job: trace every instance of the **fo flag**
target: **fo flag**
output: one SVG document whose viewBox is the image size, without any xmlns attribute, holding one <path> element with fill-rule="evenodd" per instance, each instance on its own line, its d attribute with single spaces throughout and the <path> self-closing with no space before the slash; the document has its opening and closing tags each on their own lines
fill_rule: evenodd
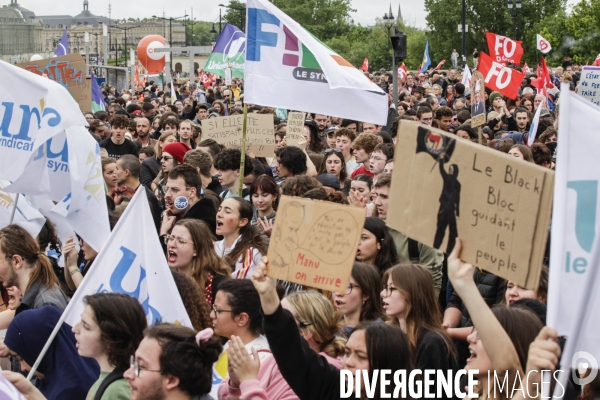
<svg viewBox="0 0 600 400">
<path fill-rule="evenodd" d="M 365 58 L 364 60 L 361 68 L 364 72 L 368 72 L 369 68 L 369 65 L 368 58 Z"/>
<path fill-rule="evenodd" d="M 540 35 L 536 33 L 537 41 L 537 49 L 543 53 L 545 54 L 549 52 L 552 48 L 549 42 Z"/>
<path fill-rule="evenodd" d="M 482 52 L 480 54 L 480 62 L 478 68 L 484 77 L 486 87 L 499 92 L 510 99 L 514 99 L 517 97 L 519 88 L 522 82 L 524 75 L 523 73 L 507 67 L 500 63 L 495 61 L 488 55 Z"/>
<path fill-rule="evenodd" d="M 446 61 L 444 58 L 435 68 L 435 70 L 440 70 L 443 65 Z"/>
<path fill-rule="evenodd" d="M 561 135 L 561 143 L 557 158 L 551 233 L 552 238 L 547 317 L 547 324 L 556 330 L 559 336 L 567 335 L 567 340 L 561 363 L 564 367 L 578 368 L 578 362 L 591 363 L 592 377 L 596 376 L 600 354 L 600 333 L 597 311 L 600 306 L 600 293 L 597 289 L 600 275 L 597 267 L 600 261 L 600 202 L 599 189 L 600 171 L 597 167 L 596 149 L 600 146 L 600 138 L 591 127 L 600 125 L 600 108 L 594 104 L 570 91 L 567 83 L 562 83 L 559 128 Z"/>
<path fill-rule="evenodd" d="M 490 54 L 495 61 L 499 63 L 510 63 L 519 65 L 524 52 L 521 41 L 516 41 L 507 37 L 488 32 L 486 32 L 486 36 L 488 47 Z"/>
<path fill-rule="evenodd" d="M 192 324 L 182 302 L 155 230 L 146 192 L 143 187 L 136 193 L 104 246 L 96 258 L 93 265 L 62 315 L 61 320 L 72 326 L 79 321 L 85 306 L 83 299 L 86 295 L 101 292 L 124 293 L 137 299 L 143 307 L 149 325 L 161 322 L 179 323 L 191 328 Z"/>
<path fill-rule="evenodd" d="M 398 68 L 398 77 L 402 83 L 403 82 L 404 82 L 406 78 L 407 74 L 407 69 L 404 63 L 402 63 Z"/>
</svg>

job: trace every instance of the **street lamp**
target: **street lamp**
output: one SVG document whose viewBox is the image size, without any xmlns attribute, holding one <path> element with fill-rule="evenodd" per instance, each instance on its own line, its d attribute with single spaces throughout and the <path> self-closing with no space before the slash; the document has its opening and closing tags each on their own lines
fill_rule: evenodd
<svg viewBox="0 0 600 400">
<path fill-rule="evenodd" d="M 126 31 L 125 32 L 124 39 L 125 51 L 127 51 L 127 31 L 138 27 L 141 27 L 141 25 L 134 25 L 136 26 L 128 27 L 122 27 L 116 26 L 112 26 L 110 27 L 115 28 Z"/>
<path fill-rule="evenodd" d="M 245 26 L 244 21 L 244 16 L 245 8 L 231 6 L 227 6 L 223 4 L 219 4 L 219 7 L 223 7 L 232 9 L 240 11 L 240 27 L 238 27 L 242 30 L 244 30 L 243 26 L 244 27 Z"/>
<path fill-rule="evenodd" d="M 515 40 L 517 39 L 516 28 L 516 18 L 520 9 L 521 9 L 522 4 L 522 0 L 508 0 L 508 6 L 509 12 L 513 20 L 513 39 Z"/>
<path fill-rule="evenodd" d="M 388 64 L 388 70 L 391 70 L 391 63 L 392 65 L 391 58 L 390 45 L 391 41 L 390 36 L 390 31 L 393 25 L 394 17 L 391 9 L 391 5 L 390 4 L 389 13 L 384 13 L 383 20 L 385 21 L 384 24 L 387 30 L 388 34 L 388 57 L 389 55 Z"/>
<path fill-rule="evenodd" d="M 172 18 L 173 17 L 164 18 L 166 17 L 161 17 L 154 15 L 151 17 L 158 19 L 169 21 L 169 46 L 173 48 L 172 31 L 172 21 L 175 20 L 184 18 L 188 17 L 187 11 L 184 16 L 180 17 Z M 187 37 L 187 31 L 185 34 L 186 34 Z M 186 42 L 187 44 L 187 39 Z"/>
</svg>

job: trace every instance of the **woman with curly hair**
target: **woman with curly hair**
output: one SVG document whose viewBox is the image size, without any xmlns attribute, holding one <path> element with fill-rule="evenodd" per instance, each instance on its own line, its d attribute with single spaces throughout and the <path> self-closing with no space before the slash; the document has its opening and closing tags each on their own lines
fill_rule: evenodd
<svg viewBox="0 0 600 400">
<path fill-rule="evenodd" d="M 90 389 L 87 396 L 88 399 L 94 399 L 104 380 L 118 378 L 104 389 L 101 400 L 130 400 L 130 393 L 128 381 L 123 378 L 123 373 L 130 368 L 130 358 L 135 352 L 144 337 L 144 331 L 147 326 L 147 320 L 144 312 L 138 300 L 128 295 L 117 293 L 97 293 L 83 297 L 86 306 L 81 316 L 81 320 L 72 328 L 77 344 L 77 348 L 80 356 L 95 359 L 100 367 L 100 376 Z"/>
<path fill-rule="evenodd" d="M 192 280 L 181 273 L 172 270 L 171 272 L 184 306 L 195 330 L 201 330 L 212 327 L 212 323 L 210 317 L 211 308 L 209 303 L 202 297 L 202 293 Z"/>
</svg>

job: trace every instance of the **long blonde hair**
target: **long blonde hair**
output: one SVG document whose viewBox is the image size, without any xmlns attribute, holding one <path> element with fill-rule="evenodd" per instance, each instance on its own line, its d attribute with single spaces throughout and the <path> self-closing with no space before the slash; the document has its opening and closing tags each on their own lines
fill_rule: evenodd
<svg viewBox="0 0 600 400">
<path fill-rule="evenodd" d="M 162 156 L 162 148 L 160 145 L 164 143 L 166 139 L 170 136 L 175 136 L 175 134 L 171 132 L 164 132 L 166 133 L 162 133 L 155 145 L 155 149 L 156 157 L 159 161 Z"/>
<path fill-rule="evenodd" d="M 320 351 L 334 358 L 341 356 L 344 352 L 345 340 L 341 337 L 343 326 L 342 314 L 336 311 L 330 301 L 321 293 L 314 291 L 301 291 L 292 293 L 285 298 L 295 310 L 298 319 L 301 325 L 305 325 L 304 329 L 308 330 L 312 333 L 314 340 L 319 347 Z"/>
</svg>

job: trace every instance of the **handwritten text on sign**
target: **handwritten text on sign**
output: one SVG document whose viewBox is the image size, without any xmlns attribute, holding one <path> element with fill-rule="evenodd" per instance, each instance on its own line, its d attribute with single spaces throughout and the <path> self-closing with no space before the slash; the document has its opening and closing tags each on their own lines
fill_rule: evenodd
<svg viewBox="0 0 600 400">
<path fill-rule="evenodd" d="M 581 74 L 581 82 L 578 90 L 578 94 L 591 101 L 597 105 L 600 105 L 600 67 L 592 66 L 583 66 Z"/>
<path fill-rule="evenodd" d="M 274 154 L 275 145 L 273 116 L 269 114 L 247 114 L 246 151 L 260 157 L 272 157 Z M 206 119 L 202 121 L 203 138 L 208 139 L 214 139 L 217 143 L 225 145 L 228 148 L 241 148 L 243 133 L 243 115 L 235 115 L 231 116 Z"/>
<path fill-rule="evenodd" d="M 269 264 L 268 275 L 274 278 L 290 281 L 306 286 L 341 292 L 347 287 L 366 213 L 364 209 L 307 199 L 282 196 L 278 209 L 278 214 L 272 234 L 268 252 Z"/>
<path fill-rule="evenodd" d="M 454 247 L 457 236 L 464 242 L 461 256 L 463 260 L 520 285 L 534 290 L 537 286 L 545 247 L 550 215 L 554 172 L 499 152 L 415 123 L 401 121 L 399 133 L 398 151 L 395 155 L 396 168 L 401 174 L 393 174 L 390 197 L 390 203 L 396 207 L 388 213 L 386 223 L 411 238 L 449 254 Z"/>
<path fill-rule="evenodd" d="M 286 144 L 289 146 L 298 146 L 298 143 L 303 134 L 305 118 L 305 113 L 301 112 L 290 112 L 288 115 L 287 125 L 286 140 Z"/>
</svg>

